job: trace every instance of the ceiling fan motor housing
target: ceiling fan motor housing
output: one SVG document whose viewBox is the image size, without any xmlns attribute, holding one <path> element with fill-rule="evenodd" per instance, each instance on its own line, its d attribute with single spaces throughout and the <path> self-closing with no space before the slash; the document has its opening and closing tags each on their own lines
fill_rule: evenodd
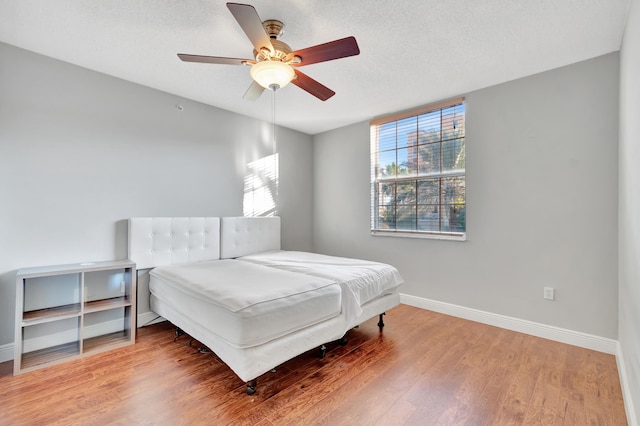
<svg viewBox="0 0 640 426">
<path fill-rule="evenodd" d="M 290 54 L 292 50 L 289 45 L 277 39 L 284 34 L 284 23 L 281 21 L 273 19 L 262 21 L 262 26 L 269 37 L 274 50 L 272 53 L 269 48 L 265 47 L 259 51 L 254 50 L 254 55 L 256 62 L 259 62 L 267 60 L 279 60 L 283 62 L 288 62 L 292 59 Z"/>
<path fill-rule="evenodd" d="M 276 39 L 272 39 L 271 43 L 275 52 L 272 52 L 266 47 L 260 51 L 254 50 L 254 54 L 256 62 L 259 62 L 267 60 L 279 60 L 283 62 L 287 62 L 291 59 L 290 54 L 292 50 L 289 45 L 281 41 Z"/>
</svg>

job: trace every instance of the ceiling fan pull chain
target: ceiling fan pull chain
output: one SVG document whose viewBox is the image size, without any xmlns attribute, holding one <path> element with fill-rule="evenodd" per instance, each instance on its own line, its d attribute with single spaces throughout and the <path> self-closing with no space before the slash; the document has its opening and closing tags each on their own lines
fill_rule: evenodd
<svg viewBox="0 0 640 426">
<path fill-rule="evenodd" d="M 272 89 L 272 118 L 273 134 L 272 147 L 273 153 L 272 158 L 274 162 L 273 176 L 275 180 L 274 191 L 273 195 L 275 208 L 274 213 L 276 216 L 278 213 L 279 183 L 279 166 L 277 146 L 276 131 L 276 92 L 278 88 L 276 84 Z"/>
<path fill-rule="evenodd" d="M 277 153 L 276 130 L 276 92 L 278 88 L 277 85 L 272 85 L 271 90 L 272 88 L 272 128 L 273 136 L 272 134 L 273 140 L 273 154 Z"/>
</svg>

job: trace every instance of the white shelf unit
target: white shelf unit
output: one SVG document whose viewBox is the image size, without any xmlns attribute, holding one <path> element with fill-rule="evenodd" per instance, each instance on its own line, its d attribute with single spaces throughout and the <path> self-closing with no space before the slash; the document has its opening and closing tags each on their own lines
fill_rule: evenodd
<svg viewBox="0 0 640 426">
<path fill-rule="evenodd" d="M 121 347 L 135 343 L 136 293 L 136 264 L 128 260 L 109 261 L 27 268 L 18 271 L 16 281 L 16 305 L 14 375 L 79 358 L 87 355 Z"/>
</svg>

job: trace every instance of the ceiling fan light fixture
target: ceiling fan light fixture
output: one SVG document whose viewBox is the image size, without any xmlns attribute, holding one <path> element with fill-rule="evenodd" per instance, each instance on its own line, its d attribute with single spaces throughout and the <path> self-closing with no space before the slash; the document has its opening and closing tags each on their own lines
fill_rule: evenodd
<svg viewBox="0 0 640 426">
<path fill-rule="evenodd" d="M 291 66 L 281 61 L 262 61 L 253 65 L 250 70 L 250 74 L 253 79 L 264 88 L 272 90 L 272 86 L 276 85 L 279 89 L 285 86 L 295 77 L 295 72 Z"/>
</svg>

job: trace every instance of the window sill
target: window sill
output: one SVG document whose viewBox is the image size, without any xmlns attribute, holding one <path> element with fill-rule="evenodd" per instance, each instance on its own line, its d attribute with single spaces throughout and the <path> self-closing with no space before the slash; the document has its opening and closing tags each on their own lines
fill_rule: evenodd
<svg viewBox="0 0 640 426">
<path fill-rule="evenodd" d="M 438 240 L 459 241 L 466 241 L 466 233 L 435 233 L 408 231 L 379 230 L 378 230 L 371 230 L 371 236 L 393 237 L 410 238 L 434 239 Z"/>
</svg>

